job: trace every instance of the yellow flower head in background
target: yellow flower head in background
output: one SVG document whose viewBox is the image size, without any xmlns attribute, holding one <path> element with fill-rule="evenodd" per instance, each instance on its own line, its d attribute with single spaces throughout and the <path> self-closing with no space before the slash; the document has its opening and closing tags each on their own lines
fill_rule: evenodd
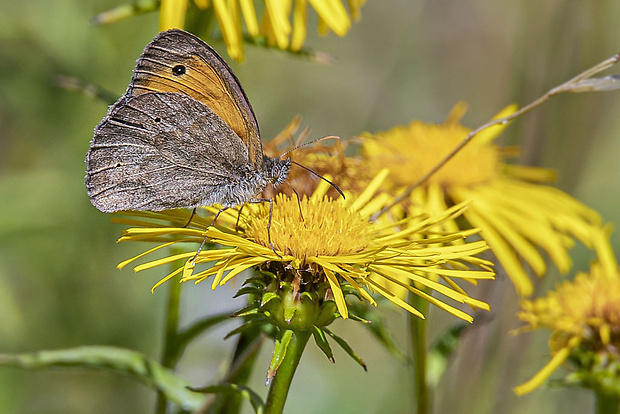
<svg viewBox="0 0 620 414">
<path fill-rule="evenodd" d="M 578 273 L 573 281 L 563 282 L 545 296 L 534 300 L 524 300 L 521 304 L 522 310 L 517 316 L 528 325 L 519 331 L 547 328 L 553 332 L 549 345 L 553 356 L 550 362 L 529 381 L 515 388 L 515 392 L 520 395 L 530 392 L 543 383 L 554 371 L 571 357 L 582 378 L 588 376 L 594 379 L 593 383 L 604 383 L 615 377 L 614 384 L 618 381 L 617 373 L 610 377 L 605 370 L 620 363 L 620 272 L 607 236 L 602 230 L 595 244 L 598 260 L 592 264 L 590 273 Z"/>
<path fill-rule="evenodd" d="M 331 31 L 342 38 L 351 27 L 351 21 L 360 19 L 360 12 L 365 0 L 347 0 L 348 11 L 342 0 L 267 0 L 260 1 L 252 0 L 195 0 L 191 3 L 187 0 L 142 0 L 132 4 L 124 4 L 96 15 L 92 20 L 96 23 L 109 23 L 141 13 L 155 12 L 159 6 L 159 30 L 163 31 L 175 28 L 184 29 L 189 8 L 195 7 L 195 11 L 203 13 L 205 21 L 203 27 L 210 27 L 209 17 L 214 16 L 217 21 L 220 31 L 230 57 L 238 61 L 244 61 L 244 37 L 248 36 L 258 43 L 265 40 L 268 46 L 299 53 L 305 43 L 308 26 L 307 20 L 308 6 L 312 7 L 318 16 L 318 33 L 324 35 Z"/>
<path fill-rule="evenodd" d="M 506 164 L 503 160 L 511 152 L 492 143 L 505 126 L 494 126 L 475 136 L 471 142 L 424 184 L 414 190 L 406 207 L 410 214 L 424 213 L 433 216 L 445 211 L 450 205 L 470 201 L 469 207 L 463 214 L 472 227 L 478 228 L 520 294 L 527 296 L 533 293 L 533 285 L 522 263 L 526 262 L 536 275 L 541 276 L 546 273 L 546 264 L 540 250 L 545 251 L 562 273 L 570 270 L 571 262 L 568 252 L 575 238 L 589 246 L 600 220 L 598 214 L 562 191 L 543 184 L 554 179 L 552 171 L 540 168 Z M 437 164 L 460 143 L 470 131 L 458 122 L 465 109 L 462 105 L 455 108 L 444 124 L 428 124 L 416 121 L 406 126 L 399 126 L 387 131 L 362 136 L 362 163 L 372 171 L 383 168 L 390 168 L 391 191 L 396 193 L 414 183 Z M 445 231 L 458 231 L 459 225 L 454 221 L 447 221 L 440 227 Z M 497 116 L 505 116 L 515 108 L 509 108 Z"/>
<path fill-rule="evenodd" d="M 263 143 L 263 151 L 267 155 L 278 159 L 286 150 L 288 155 L 293 162 L 287 178 L 288 185 L 279 186 L 276 190 L 268 187 L 261 198 L 273 198 L 277 192 L 290 196 L 295 192 L 301 196 L 305 195 L 309 197 L 316 191 L 317 187 L 322 181 L 319 176 L 329 175 L 332 182 L 341 188 L 357 193 L 363 191 L 374 177 L 368 174 L 368 169 L 361 164 L 359 157 L 346 156 L 345 152 L 348 141 L 333 136 L 319 142 L 306 141 L 310 132 L 308 127 L 297 134 L 302 120 L 297 116 L 276 136 L 271 140 Z M 327 194 L 333 198 L 338 198 L 340 193 L 332 186 Z M 310 173 L 302 167 L 293 164 L 297 163 L 312 170 L 315 174 Z"/>
<path fill-rule="evenodd" d="M 477 232 L 472 230 L 443 234 L 428 230 L 447 220 L 453 220 L 466 209 L 465 205 L 454 206 L 433 217 L 413 215 L 396 224 L 386 219 L 379 222 L 370 222 L 369 217 L 391 201 L 387 194 L 374 195 L 388 173 L 384 170 L 373 180 L 365 191 L 358 195 L 346 194 L 346 199 L 325 197 L 328 185 L 320 185 L 312 196 L 298 201 L 280 194 L 274 199 L 273 214 L 269 221 L 269 203 L 247 204 L 240 212 L 230 209 L 221 214 L 217 226 L 210 226 L 211 217 L 195 219 L 189 228 L 180 227 L 187 217 L 176 212 L 165 213 L 133 212 L 134 216 L 177 222 L 173 227 L 131 219 L 124 219 L 115 221 L 141 227 L 125 230 L 119 241 L 152 241 L 164 243 L 119 265 L 120 267 L 165 247 L 190 242 L 194 247 L 206 236 L 210 242 L 221 247 L 211 250 L 202 250 L 195 258 L 195 247 L 189 252 L 155 260 L 136 266 L 133 270 L 138 271 L 185 259 L 186 263 L 159 282 L 156 286 L 180 274 L 182 281 L 200 282 L 210 278 L 213 289 L 226 283 L 247 269 L 266 270 L 277 275 L 282 283 L 295 283 L 298 295 L 310 287 L 321 284 L 330 288 L 329 300 L 334 300 L 340 317 L 348 318 L 348 310 L 344 294 L 347 289 L 353 289 L 356 296 L 376 306 L 371 293 L 376 292 L 403 309 L 422 317 L 421 313 L 402 300 L 380 281 L 387 281 L 408 290 L 460 318 L 471 321 L 470 315 L 425 292 L 430 289 L 448 299 L 475 308 L 488 309 L 488 304 L 471 298 L 455 285 L 454 280 L 462 279 L 471 282 L 481 279 L 493 279 L 493 273 L 489 270 L 490 262 L 477 258 L 477 254 L 487 249 L 486 242 L 452 244 Z M 212 262 L 208 269 L 197 271 L 193 266 Z M 270 245 L 267 230 L 268 223 L 274 251 Z M 472 264 L 482 270 L 470 270 L 466 264 Z M 448 285 L 436 281 L 440 276 Z M 235 222 L 239 222 L 239 232 L 235 228 Z"/>
<path fill-rule="evenodd" d="M 341 0 L 265 0 L 257 3 L 263 13 L 260 24 L 255 0 L 194 0 L 196 6 L 202 10 L 213 9 L 217 21 L 229 54 L 235 60 L 242 61 L 244 57 L 243 44 L 244 39 L 243 26 L 244 22 L 248 35 L 253 38 L 265 37 L 269 45 L 285 50 L 299 51 L 305 42 L 307 29 L 307 10 L 310 5 L 317 12 L 319 33 L 326 34 L 329 30 L 340 36 L 345 36 L 351 25 L 351 18 L 359 20 L 361 8 L 365 0 L 348 0 L 349 12 Z M 159 29 L 163 31 L 173 28 L 183 28 L 189 0 L 161 0 Z"/>
</svg>

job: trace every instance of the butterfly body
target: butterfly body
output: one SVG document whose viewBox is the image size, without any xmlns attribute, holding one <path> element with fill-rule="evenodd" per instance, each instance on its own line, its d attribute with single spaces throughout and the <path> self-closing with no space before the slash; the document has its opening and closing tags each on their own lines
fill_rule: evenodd
<svg viewBox="0 0 620 414">
<path fill-rule="evenodd" d="M 290 159 L 271 158 L 263 155 L 257 122 L 250 104 L 233 72 L 218 54 L 199 38 L 179 29 L 161 33 L 147 46 L 139 59 L 127 92 L 109 110 L 107 115 L 96 128 L 86 159 L 87 170 L 86 183 L 88 194 L 94 206 L 105 212 L 124 210 L 161 210 L 177 208 L 190 208 L 215 204 L 231 207 L 253 200 L 270 183 L 277 186 L 286 180 L 290 167 Z"/>
</svg>

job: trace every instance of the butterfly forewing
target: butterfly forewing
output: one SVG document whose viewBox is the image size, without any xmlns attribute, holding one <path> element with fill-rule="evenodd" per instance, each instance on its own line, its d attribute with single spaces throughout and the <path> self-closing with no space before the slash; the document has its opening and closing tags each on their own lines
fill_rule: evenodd
<svg viewBox="0 0 620 414">
<path fill-rule="evenodd" d="M 126 99 L 142 94 L 156 92 L 177 92 L 185 94 L 204 103 L 232 129 L 241 139 L 248 149 L 249 165 L 257 171 L 262 167 L 263 157 L 258 125 L 252 108 L 238 80 L 226 62 L 206 43 L 192 34 L 179 30 L 171 30 L 159 34 L 147 46 L 138 60 L 131 83 L 125 95 Z"/>
<path fill-rule="evenodd" d="M 135 210 L 160 210 L 173 208 L 226 203 L 226 189 L 235 183 L 247 180 L 252 171 L 249 166 L 247 149 L 244 144 L 225 122 L 206 105 L 188 96 L 177 93 L 149 93 L 135 96 L 126 100 L 123 105 L 116 105 L 97 127 L 86 159 L 87 167 L 86 181 L 88 193 L 94 205 L 102 211 Z"/>
</svg>

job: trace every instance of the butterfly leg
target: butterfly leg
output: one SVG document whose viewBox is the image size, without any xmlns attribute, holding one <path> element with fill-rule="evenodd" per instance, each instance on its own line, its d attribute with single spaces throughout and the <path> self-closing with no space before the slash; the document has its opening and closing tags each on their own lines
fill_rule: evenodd
<svg viewBox="0 0 620 414">
<path fill-rule="evenodd" d="M 241 214 L 242 211 L 245 205 L 246 204 L 242 204 L 238 212 L 237 218 L 235 226 L 235 231 L 238 232 L 239 232 L 239 222 Z"/>
<path fill-rule="evenodd" d="M 300 216 L 302 223 L 304 220 L 303 213 L 302 211 L 300 197 L 298 193 L 292 185 L 287 181 L 286 183 L 287 183 L 292 190 L 296 196 L 299 210 Z"/>
<path fill-rule="evenodd" d="M 206 236 L 205 236 L 202 241 L 196 253 L 190 260 L 192 264 L 203 248 L 206 242 L 208 237 Z M 212 222 L 209 226 L 209 227 L 213 226 L 216 222 L 217 219 L 221 213 L 228 209 L 228 207 L 224 207 L 219 209 L 217 213 L 216 213 Z M 194 211 L 195 213 L 195 209 L 194 207 Z"/>
<path fill-rule="evenodd" d="M 272 222 L 273 208 L 273 199 L 255 199 L 248 201 L 251 203 L 256 203 L 269 202 L 270 206 L 269 211 L 269 217 L 267 227 L 268 242 L 272 250 L 278 257 L 282 259 L 282 256 L 276 251 L 271 239 L 271 235 L 270 231 Z"/>
<path fill-rule="evenodd" d="M 190 224 L 193 218 L 196 213 L 196 208 L 193 208 L 193 209 L 188 221 L 187 222 L 183 227 L 183 228 L 187 228 Z"/>
</svg>

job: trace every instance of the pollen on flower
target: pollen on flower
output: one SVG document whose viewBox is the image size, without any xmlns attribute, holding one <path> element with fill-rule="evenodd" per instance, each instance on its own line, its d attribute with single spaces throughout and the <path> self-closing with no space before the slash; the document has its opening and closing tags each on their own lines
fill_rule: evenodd
<svg viewBox="0 0 620 414">
<path fill-rule="evenodd" d="M 271 239 L 275 249 L 303 261 L 308 256 L 332 256 L 352 254 L 362 251 L 370 244 L 372 225 L 358 213 L 350 210 L 339 200 L 333 200 L 326 198 L 320 201 L 303 197 L 299 205 L 296 198 L 289 198 L 280 194 L 275 198 L 270 231 Z M 266 202 L 245 226 L 245 232 L 247 237 L 264 246 L 269 247 L 267 228 L 269 220 L 269 206 Z"/>
<path fill-rule="evenodd" d="M 530 324 L 532 328 L 543 326 L 565 334 L 556 336 L 565 342 L 568 338 L 577 336 L 584 340 L 591 342 L 594 347 L 596 343 L 606 346 L 612 341 L 616 347 L 620 342 L 620 280 L 619 275 L 605 275 L 600 266 L 594 265 L 591 274 L 582 273 L 577 275 L 574 281 L 564 282 L 556 290 L 551 292 L 545 297 L 532 301 L 524 301 L 522 305 L 523 311 L 518 316 Z M 556 349 L 564 347 L 566 343 L 560 343 L 556 341 L 551 344 Z"/>
<path fill-rule="evenodd" d="M 406 126 L 399 126 L 387 131 L 376 133 L 364 140 L 363 149 L 365 158 L 371 161 L 372 166 L 379 169 L 386 167 L 391 169 L 391 179 L 396 185 L 407 186 L 421 177 L 433 168 L 463 140 L 470 130 L 461 125 L 454 123 L 439 125 L 415 121 Z M 469 186 L 489 182 L 498 175 L 501 158 L 500 148 L 488 143 L 477 143 L 475 137 L 472 142 L 466 146 L 442 168 L 430 178 L 429 183 L 435 183 L 444 188 Z"/>
<path fill-rule="evenodd" d="M 606 236 L 602 241 L 600 237 L 595 240 L 595 248 L 600 260 L 592 264 L 590 273 L 579 273 L 573 281 L 566 281 L 545 296 L 534 300 L 524 300 L 521 304 L 522 310 L 517 316 L 528 325 L 518 330 L 520 331 L 548 328 L 553 332 L 549 345 L 554 356 L 540 371 L 529 380 L 514 389 L 518 396 L 529 393 L 541 385 L 552 373 L 572 356 L 570 365 L 577 370 L 576 377 L 588 378 L 588 386 L 604 386 L 609 380 L 607 368 L 613 367 L 618 358 L 618 350 L 620 346 L 620 271 Z"/>
</svg>

